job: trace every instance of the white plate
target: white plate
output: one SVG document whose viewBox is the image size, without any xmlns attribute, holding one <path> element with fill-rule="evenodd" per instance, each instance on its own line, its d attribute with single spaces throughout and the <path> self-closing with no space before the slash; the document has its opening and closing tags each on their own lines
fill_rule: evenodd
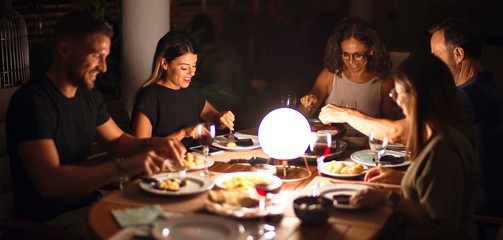
<svg viewBox="0 0 503 240">
<path fill-rule="evenodd" d="M 375 154 L 372 150 L 368 149 L 369 150 L 362 150 L 352 153 L 350 156 L 353 161 L 357 162 L 370 167 L 374 167 L 377 165 L 373 161 L 374 156 L 375 158 Z M 410 165 L 410 161 L 406 160 L 402 163 L 398 164 L 384 164 L 381 166 L 386 167 L 399 167 L 406 166 Z M 389 150 L 386 150 L 384 155 L 391 155 L 397 157 L 401 157 L 405 156 L 405 154 L 401 152 Z"/>
<path fill-rule="evenodd" d="M 281 187 L 282 183 L 281 179 L 269 173 L 265 172 L 235 172 L 231 173 L 227 173 L 217 176 L 214 180 L 215 185 L 220 188 L 225 189 L 224 184 L 224 182 L 228 181 L 237 176 L 261 177 L 267 179 L 269 183 L 267 187 L 268 192 L 269 191 L 273 191 Z"/>
<path fill-rule="evenodd" d="M 351 196 L 355 194 L 357 192 L 361 190 L 369 188 L 368 186 L 360 184 L 353 184 L 335 183 L 337 184 L 333 184 L 322 187 L 319 191 L 320 195 L 329 199 L 333 200 L 335 195 L 336 196 L 345 195 Z M 340 209 L 359 209 L 362 207 L 358 205 L 340 204 L 335 204 L 335 201 L 334 203 L 334 207 Z"/>
<path fill-rule="evenodd" d="M 205 168 L 204 164 L 199 164 L 201 165 L 197 165 L 193 167 L 186 169 L 189 171 L 200 170 Z M 207 167 L 212 167 L 210 166 L 214 165 L 214 160 L 209 157 L 208 156 L 207 163 Z"/>
<path fill-rule="evenodd" d="M 269 216 L 279 215 L 283 213 L 289 200 L 284 196 L 279 195 L 281 194 L 273 194 L 269 193 L 267 196 L 267 200 L 265 210 L 260 210 L 259 206 L 253 207 L 237 207 L 232 205 L 216 203 L 209 200 L 206 201 L 206 209 L 211 212 L 224 216 L 237 218 L 244 219 L 251 219 L 260 217 Z M 252 189 L 248 191 L 256 191 Z"/>
<path fill-rule="evenodd" d="M 204 169 L 204 162 L 203 164 L 197 165 L 193 167 L 189 168 L 187 168 L 187 171 L 192 171 Z M 207 161 L 207 166 L 210 167 L 213 165 L 214 165 L 214 161 L 209 155 Z M 174 164 L 173 161 L 168 159 L 169 160 L 165 160 L 168 161 L 171 166 L 174 166 L 178 164 Z M 203 158 L 204 158 L 204 156 L 200 156 Z"/>
<path fill-rule="evenodd" d="M 215 137 L 213 144 L 213 146 L 229 151 L 247 151 L 255 149 L 260 148 L 259 142 L 258 140 L 258 136 L 238 133 L 236 131 L 235 136 L 235 137 L 239 139 L 250 139 L 253 141 L 253 145 L 245 147 L 239 146 L 231 148 L 230 148 L 226 146 L 228 142 L 229 142 L 227 138 L 227 134 L 218 136 Z"/>
<path fill-rule="evenodd" d="M 355 174 L 339 174 L 331 172 L 326 169 L 326 166 L 331 163 L 329 162 L 324 162 L 321 166 L 320 168 L 321 172 L 322 173 L 329 176 L 340 178 L 351 178 L 359 176 L 365 175 L 368 169 L 368 167 L 362 164 L 363 168 L 363 170 L 361 173 Z M 350 161 L 341 161 L 344 162 L 346 166 L 352 166 L 357 163 Z"/>
<path fill-rule="evenodd" d="M 244 226 L 240 223 L 231 219 L 208 215 L 198 214 L 193 214 L 180 217 L 172 218 L 168 220 L 158 221 L 154 223 L 152 230 L 152 235 L 155 239 L 178 240 L 192 240 L 207 239 L 230 240 L 238 239 L 245 231 Z"/>
<path fill-rule="evenodd" d="M 205 192 L 209 190 L 214 186 L 213 181 L 206 177 L 194 174 L 186 174 L 185 181 L 186 179 L 187 184 L 179 189 L 181 190 L 175 191 L 161 190 L 154 187 L 153 183 L 140 182 L 139 187 L 148 192 L 161 195 L 174 196 L 178 196 L 195 194 Z M 167 179 L 176 177 L 179 175 L 176 173 L 163 173 L 151 176 L 151 177 L 161 181 L 163 181 Z"/>
</svg>

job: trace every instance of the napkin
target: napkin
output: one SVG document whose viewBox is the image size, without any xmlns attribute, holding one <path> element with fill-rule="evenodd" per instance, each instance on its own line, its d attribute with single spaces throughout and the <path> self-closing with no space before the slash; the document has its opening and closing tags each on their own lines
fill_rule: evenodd
<svg viewBox="0 0 503 240">
<path fill-rule="evenodd" d="M 112 214 L 116 220 L 122 228 L 134 225 L 142 225 L 154 223 L 153 222 L 158 219 L 166 219 L 168 216 L 160 205 L 153 205 L 149 206 L 136 208 L 132 208 L 117 210 L 111 210 Z"/>
</svg>

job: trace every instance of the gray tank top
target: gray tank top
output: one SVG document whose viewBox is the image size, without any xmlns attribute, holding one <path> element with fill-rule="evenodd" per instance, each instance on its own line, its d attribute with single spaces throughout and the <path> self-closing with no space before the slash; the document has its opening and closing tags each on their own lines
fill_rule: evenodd
<svg viewBox="0 0 503 240">
<path fill-rule="evenodd" d="M 357 105 L 357 110 L 369 116 L 377 118 L 381 118 L 381 80 L 380 82 L 377 76 L 365 83 L 356 83 L 350 80 L 342 73 L 341 78 L 334 74 L 332 90 L 325 102 L 327 104 L 332 104 L 340 107 L 342 100 L 355 100 Z"/>
</svg>

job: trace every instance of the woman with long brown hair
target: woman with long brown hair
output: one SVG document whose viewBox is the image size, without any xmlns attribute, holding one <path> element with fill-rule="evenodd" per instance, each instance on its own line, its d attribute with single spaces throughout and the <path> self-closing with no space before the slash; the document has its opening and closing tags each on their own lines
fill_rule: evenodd
<svg viewBox="0 0 503 240">
<path fill-rule="evenodd" d="M 132 127 L 133 133 L 136 137 L 145 138 L 154 136 L 175 138 L 182 141 L 187 147 L 195 145 L 195 141 L 187 141 L 183 138 L 196 138 L 195 127 L 201 121 L 216 123 L 221 128 L 227 127 L 233 130 L 235 117 L 231 111 L 218 111 L 203 97 L 201 93 L 191 82 L 196 70 L 197 56 L 198 50 L 194 41 L 188 34 L 182 32 L 170 31 L 159 40 L 154 57 L 151 77 L 145 81 L 137 96 L 132 115 Z"/>
<path fill-rule="evenodd" d="M 401 218 L 406 227 L 399 238 L 438 239 L 471 239 L 476 238 L 476 231 L 474 223 L 475 204 L 476 200 L 477 172 L 474 137 L 472 131 L 460 106 L 452 76 L 448 68 L 441 60 L 429 53 L 413 54 L 397 68 L 395 78 L 395 87 L 390 94 L 404 112 L 405 118 L 410 130 L 407 142 L 407 149 L 410 153 L 411 166 L 404 172 L 385 167 L 377 167 L 370 170 L 365 177 L 365 181 L 372 182 L 383 182 L 401 184 L 400 194 L 389 192 L 373 190 L 360 191 L 351 198 L 351 204 L 374 207 L 386 204 L 394 210 Z"/>
</svg>

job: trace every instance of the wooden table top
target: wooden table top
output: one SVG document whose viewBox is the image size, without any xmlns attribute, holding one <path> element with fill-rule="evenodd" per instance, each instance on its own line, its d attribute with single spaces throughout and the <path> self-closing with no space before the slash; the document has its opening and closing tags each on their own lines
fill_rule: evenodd
<svg viewBox="0 0 503 240">
<path fill-rule="evenodd" d="M 386 207 L 374 209 L 346 210 L 334 210 L 325 226 L 304 226 L 292 211 L 291 200 L 283 215 L 266 219 L 268 223 L 276 226 L 277 232 L 276 239 L 376 239 L 386 224 L 392 217 L 392 210 Z M 206 210 L 204 201 L 207 197 L 207 193 L 176 197 L 155 195 L 144 191 L 139 187 L 138 180 L 125 186 L 123 191 L 115 191 L 104 197 L 94 204 L 89 215 L 90 228 L 98 239 L 107 239 L 119 231 L 120 227 L 111 214 L 111 210 L 145 206 L 159 204 L 166 212 L 185 213 L 196 213 L 213 214 Z M 233 158 L 249 158 L 255 156 L 263 157 L 266 155 L 259 149 L 245 152 L 229 152 L 216 156 L 211 156 L 215 161 L 214 165 L 209 168 L 214 177 L 223 173 L 245 171 L 250 171 L 250 164 L 234 164 L 226 163 Z M 292 196 L 292 201 L 298 195 L 305 195 L 309 193 L 310 186 L 318 177 L 316 166 L 308 166 L 313 175 L 305 179 L 291 182 L 284 182 L 281 188 L 281 193 L 285 192 Z M 324 185 L 335 183 L 358 183 L 365 184 L 361 178 L 345 180 L 321 176 L 321 180 Z M 236 219 L 244 225 L 246 229 L 257 226 L 258 220 L 244 220 Z M 400 186 L 385 184 L 372 184 L 380 188 L 398 190 Z M 349 160 L 349 155 L 352 151 L 350 150 L 337 160 Z"/>
</svg>

